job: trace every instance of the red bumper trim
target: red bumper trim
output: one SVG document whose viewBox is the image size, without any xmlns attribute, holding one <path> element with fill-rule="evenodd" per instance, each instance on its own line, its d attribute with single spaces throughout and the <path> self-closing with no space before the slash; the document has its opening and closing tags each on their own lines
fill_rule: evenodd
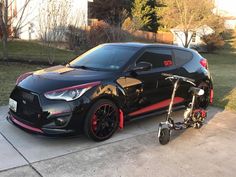
<svg viewBox="0 0 236 177">
<path fill-rule="evenodd" d="M 17 120 L 17 119 L 12 116 L 10 116 L 10 118 L 15 124 L 19 125 L 19 126 L 32 131 L 40 133 L 44 133 L 43 132 L 42 130 L 38 128 L 32 127 L 21 122 Z"/>
<path fill-rule="evenodd" d="M 167 99 L 169 100 L 165 100 L 161 102 L 145 107 L 140 109 L 140 110 L 130 113 L 129 116 L 134 116 L 144 113 L 152 111 L 166 107 L 170 104 L 171 99 Z M 180 103 L 184 101 L 184 99 L 180 97 L 175 97 L 174 100 L 174 104 L 176 104 Z"/>
</svg>

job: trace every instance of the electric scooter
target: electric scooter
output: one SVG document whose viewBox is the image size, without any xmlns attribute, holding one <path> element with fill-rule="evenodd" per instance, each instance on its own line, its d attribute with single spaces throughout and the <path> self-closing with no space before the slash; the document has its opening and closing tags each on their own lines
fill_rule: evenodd
<svg viewBox="0 0 236 177">
<path fill-rule="evenodd" d="M 195 80 L 186 77 L 175 75 L 164 73 L 161 75 L 165 77 L 166 80 L 170 80 L 173 84 L 174 88 L 172 93 L 171 100 L 168 110 L 166 121 L 159 124 L 158 135 L 159 142 L 163 145 L 167 144 L 170 140 L 171 132 L 174 130 L 180 130 L 185 129 L 190 127 L 197 128 L 197 129 L 201 128 L 207 116 L 207 112 L 203 109 L 198 107 L 196 103 L 196 98 L 200 96 L 204 95 L 204 90 L 197 87 L 196 88 Z M 181 122 L 174 122 L 173 118 L 172 117 L 172 110 L 177 89 L 178 89 L 179 85 L 182 82 L 186 82 L 194 86 L 190 87 L 189 91 L 192 95 L 192 99 L 188 106 L 187 107 L 184 113 L 184 120 Z"/>
</svg>

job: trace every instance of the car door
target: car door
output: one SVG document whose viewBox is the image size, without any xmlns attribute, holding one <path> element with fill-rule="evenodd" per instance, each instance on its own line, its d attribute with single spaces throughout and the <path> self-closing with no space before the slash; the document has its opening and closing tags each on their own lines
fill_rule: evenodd
<svg viewBox="0 0 236 177">
<path fill-rule="evenodd" d="M 151 47 L 144 50 L 144 52 L 136 59 L 135 63 L 137 64 L 140 62 L 148 62 L 152 64 L 152 69 L 147 71 L 136 71 L 136 74 L 132 76 L 134 79 L 139 80 L 142 84 L 142 91 L 139 102 L 137 110 L 131 113 L 130 115 L 135 115 L 141 114 L 146 112 L 150 112 L 164 107 L 168 106 L 168 101 L 171 97 L 173 86 L 171 82 L 165 79 L 162 75 L 162 73 L 167 73 L 176 74 L 177 68 L 174 62 L 172 49 L 170 48 Z"/>
<path fill-rule="evenodd" d="M 143 93 L 144 99 L 148 100 L 147 101 L 147 105 L 156 104 L 154 103 L 160 102 L 167 99 L 171 97 L 172 84 L 164 78 L 161 74 L 166 72 L 174 74 L 176 72 L 176 68 L 175 64 L 173 60 L 173 54 L 171 49 L 167 48 L 149 48 L 144 51 L 144 53 L 137 59 L 136 63 L 143 62 L 148 62 L 152 64 L 152 69 L 148 71 L 143 71 L 137 72 L 137 74 L 136 78 L 137 78 L 143 82 Z"/>
</svg>

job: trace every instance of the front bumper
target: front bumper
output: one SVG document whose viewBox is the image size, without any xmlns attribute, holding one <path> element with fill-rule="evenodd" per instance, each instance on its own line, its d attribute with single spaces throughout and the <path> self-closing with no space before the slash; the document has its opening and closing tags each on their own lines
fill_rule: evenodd
<svg viewBox="0 0 236 177">
<path fill-rule="evenodd" d="M 84 119 L 87 113 L 87 111 L 91 104 L 91 100 L 84 96 L 74 101 L 68 102 L 61 100 L 52 100 L 46 99 L 43 95 L 32 92 L 16 86 L 10 96 L 10 98 L 17 102 L 17 106 L 16 110 L 9 110 L 8 120 L 14 124 L 21 128 L 35 133 L 52 135 L 73 133 L 74 132 L 79 134 L 83 133 Z"/>
<path fill-rule="evenodd" d="M 9 113 L 7 117 L 7 120 L 11 123 L 22 129 L 27 131 L 33 133 L 44 135 L 53 135 L 68 134 L 73 133 L 76 131 L 74 130 L 63 129 L 49 128 L 38 128 L 28 124 L 22 121 L 18 118 L 10 113 Z"/>
</svg>

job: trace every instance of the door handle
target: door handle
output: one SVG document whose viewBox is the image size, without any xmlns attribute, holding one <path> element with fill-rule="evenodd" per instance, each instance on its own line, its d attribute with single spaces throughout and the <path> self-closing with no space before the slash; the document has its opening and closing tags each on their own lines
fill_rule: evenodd
<svg viewBox="0 0 236 177">
<path fill-rule="evenodd" d="M 158 79 L 156 82 L 156 88 L 158 88 L 159 84 Z"/>
</svg>

